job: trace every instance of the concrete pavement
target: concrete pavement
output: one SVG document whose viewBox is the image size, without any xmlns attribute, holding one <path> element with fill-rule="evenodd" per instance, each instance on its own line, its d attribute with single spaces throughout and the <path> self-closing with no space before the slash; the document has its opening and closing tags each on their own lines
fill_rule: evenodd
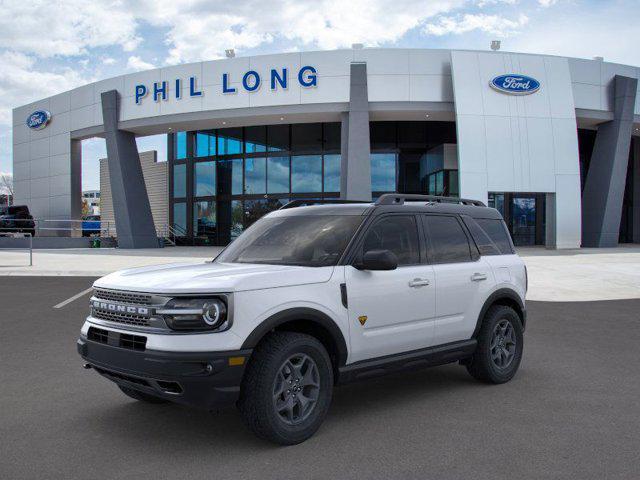
<svg viewBox="0 0 640 480">
<path fill-rule="evenodd" d="M 640 298 L 640 245 L 624 245 L 614 249 L 549 250 L 542 248 L 519 248 L 518 252 L 527 264 L 529 275 L 528 299 L 542 301 L 591 301 Z M 28 252 L 0 250 L 0 275 L 77 276 L 101 276 L 120 269 L 164 263 L 186 262 L 199 263 L 213 259 L 222 247 L 168 247 L 163 249 L 134 250 L 104 249 L 33 250 L 33 267 L 28 266 Z"/>
<path fill-rule="evenodd" d="M 87 296 L 56 310 L 55 305 L 90 286 L 94 278 L 78 277 L 0 277 L 2 312 L 0 319 L 0 478 L 13 479 L 262 479 L 443 479 L 447 480 L 636 479 L 640 470 L 640 414 L 637 347 L 640 340 L 640 300 L 608 302 L 530 302 L 523 363 L 514 380 L 498 387 L 478 383 L 458 364 L 368 380 L 337 388 L 326 422 L 311 440 L 293 447 L 277 447 L 257 439 L 245 428 L 234 408 L 214 414 L 173 405 L 147 405 L 127 398 L 110 382 L 83 368 L 74 344 L 88 309 Z"/>
</svg>

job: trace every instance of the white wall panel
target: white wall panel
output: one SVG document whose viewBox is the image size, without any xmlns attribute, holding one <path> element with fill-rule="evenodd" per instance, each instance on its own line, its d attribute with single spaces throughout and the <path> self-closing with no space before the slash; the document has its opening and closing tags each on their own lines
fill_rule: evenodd
<svg viewBox="0 0 640 480">
<path fill-rule="evenodd" d="M 371 102 L 402 101 L 409 101 L 410 97 L 409 75 L 392 75 L 388 74 L 384 75 L 374 74 L 368 73 L 367 83 L 369 100 Z"/>
<path fill-rule="evenodd" d="M 453 88 L 450 76 L 442 75 L 409 75 L 410 87 L 410 101 L 447 102 L 453 102 Z"/>
<path fill-rule="evenodd" d="M 392 75 L 409 74 L 409 50 L 405 49 L 383 49 L 373 48 L 369 49 L 354 50 L 354 62 L 367 62 L 367 75 Z"/>
<path fill-rule="evenodd" d="M 452 74 L 458 134 L 461 195 L 473 197 L 484 194 L 479 190 L 483 173 L 486 179 L 485 188 L 491 191 L 520 192 L 557 192 L 557 176 L 562 172 L 573 172 L 578 166 L 578 145 L 571 140 L 576 138 L 575 108 L 573 102 L 571 78 L 567 59 L 526 55 L 483 52 L 464 52 L 452 51 Z M 556 217 L 558 222 L 567 222 L 567 226 L 556 230 L 558 246 L 578 247 L 580 240 L 580 197 L 569 205 L 560 205 L 567 194 L 557 196 Z M 504 94 L 493 90 L 489 84 L 493 77 L 508 73 L 528 75 L 538 80 L 542 85 L 537 93 L 517 96 Z M 580 190 L 579 175 L 563 175 L 563 186 L 573 181 L 578 185 L 572 185 L 570 191 Z"/>
<path fill-rule="evenodd" d="M 428 50 L 416 49 L 414 50 L 409 50 L 409 73 L 413 75 L 451 75 L 450 50 Z"/>
</svg>

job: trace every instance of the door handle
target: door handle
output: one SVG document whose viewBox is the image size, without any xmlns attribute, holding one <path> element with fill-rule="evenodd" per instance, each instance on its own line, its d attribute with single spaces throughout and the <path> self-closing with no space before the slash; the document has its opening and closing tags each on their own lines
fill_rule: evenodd
<svg viewBox="0 0 640 480">
<path fill-rule="evenodd" d="M 487 275 L 485 274 L 480 273 L 476 272 L 471 277 L 471 281 L 482 281 L 487 279 Z"/>
<path fill-rule="evenodd" d="M 409 287 L 416 288 L 430 285 L 430 281 L 427 279 L 416 278 L 411 281 L 408 282 Z"/>
</svg>

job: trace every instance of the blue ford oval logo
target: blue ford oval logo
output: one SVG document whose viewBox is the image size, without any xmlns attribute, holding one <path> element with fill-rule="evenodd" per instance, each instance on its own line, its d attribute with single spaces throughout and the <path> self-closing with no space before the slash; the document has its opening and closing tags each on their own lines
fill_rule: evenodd
<svg viewBox="0 0 640 480">
<path fill-rule="evenodd" d="M 500 92 L 515 95 L 526 95 L 534 93 L 540 89 L 540 82 L 533 78 L 524 75 L 514 74 L 506 74 L 495 77 L 491 80 L 490 85 L 492 88 Z"/>
<path fill-rule="evenodd" d="M 51 112 L 44 110 L 38 110 L 29 115 L 26 122 L 27 126 L 31 129 L 38 130 L 45 128 L 51 119 Z"/>
</svg>

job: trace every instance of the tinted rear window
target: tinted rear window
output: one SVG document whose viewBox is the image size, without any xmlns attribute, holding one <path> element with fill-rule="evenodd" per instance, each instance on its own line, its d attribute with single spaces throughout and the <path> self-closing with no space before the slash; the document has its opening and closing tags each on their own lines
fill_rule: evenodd
<svg viewBox="0 0 640 480">
<path fill-rule="evenodd" d="M 441 216 L 429 215 L 423 217 L 424 224 L 429 240 L 429 246 L 430 252 L 429 259 L 431 263 L 436 264 L 467 262 L 471 261 L 471 256 L 470 247 L 467 236 L 457 218 L 450 216 Z"/>
<path fill-rule="evenodd" d="M 503 221 L 498 219 L 475 219 L 475 222 L 478 224 L 499 250 L 500 254 L 512 254 L 514 253 L 511 241 L 505 225 Z"/>
</svg>

